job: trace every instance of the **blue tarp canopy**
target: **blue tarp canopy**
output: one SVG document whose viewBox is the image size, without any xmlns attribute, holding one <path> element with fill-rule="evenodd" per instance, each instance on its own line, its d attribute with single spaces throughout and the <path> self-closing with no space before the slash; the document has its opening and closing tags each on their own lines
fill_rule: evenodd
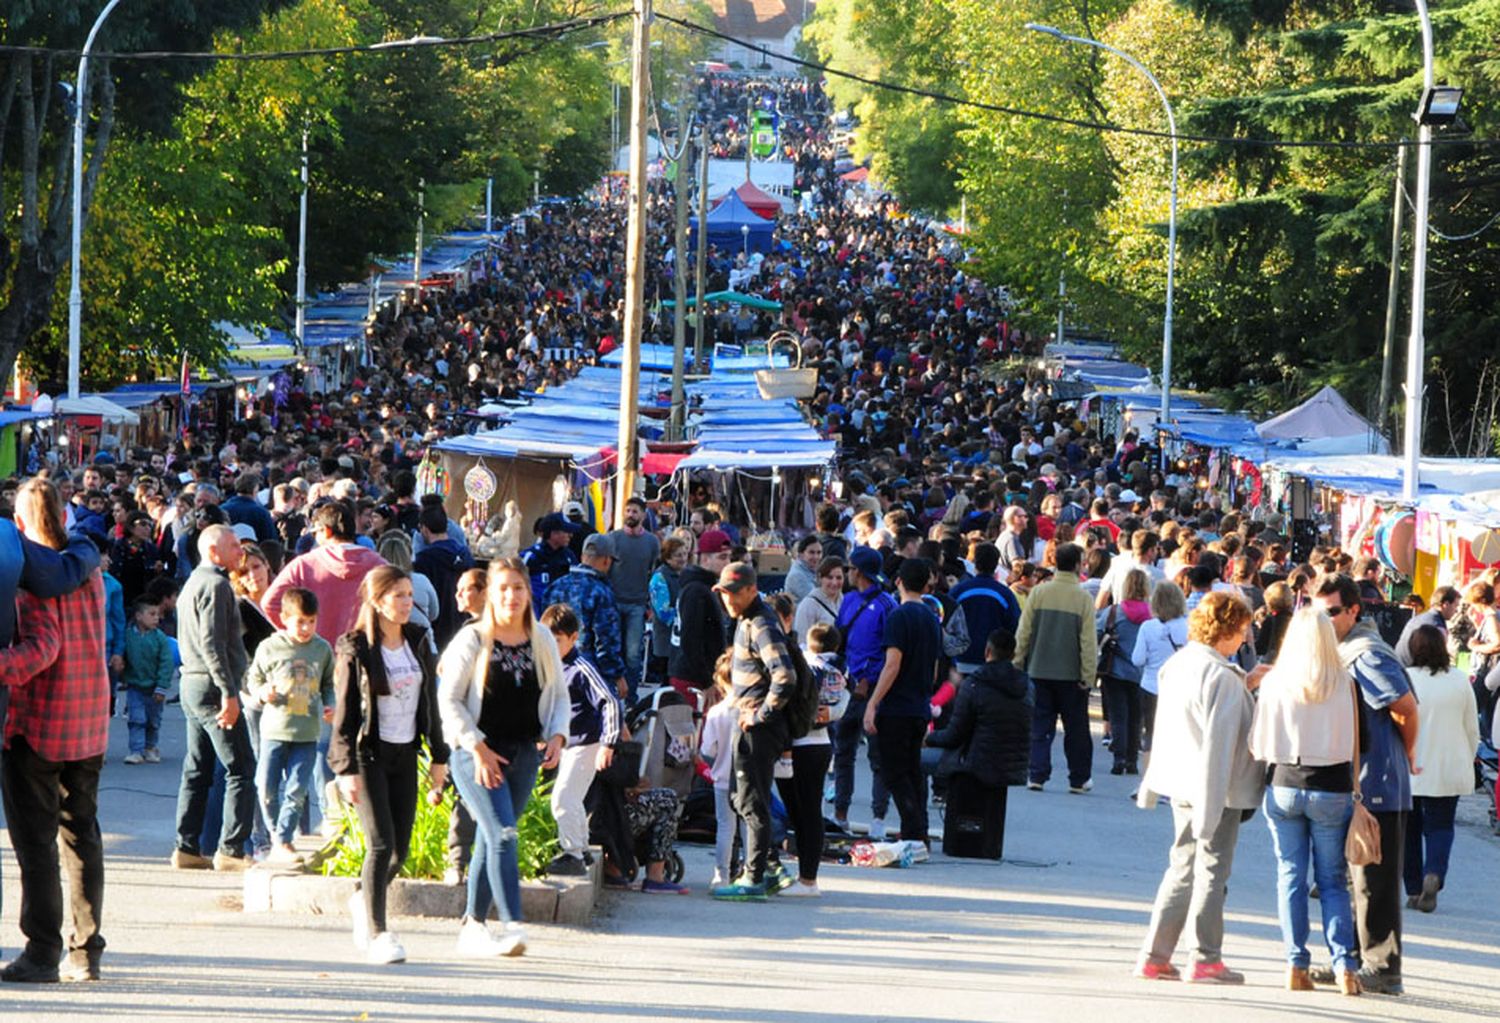
<svg viewBox="0 0 1500 1023">
<path fill-rule="evenodd" d="M 510 421 L 497 429 L 441 441 L 436 448 L 456 454 L 572 461 L 581 466 L 600 463 L 605 449 L 613 449 L 618 441 L 620 372 L 602 367 L 588 367 L 576 378 L 536 396 L 532 403 L 509 411 Z M 762 401 L 753 387 L 732 378 L 711 377 L 691 385 L 689 393 L 702 402 L 692 413 L 698 426 L 696 451 L 680 463 L 681 467 L 729 470 L 826 465 L 833 457 L 835 446 L 806 424 L 794 401 Z M 644 399 L 651 399 L 669 383 L 647 372 L 640 383 Z M 648 423 L 640 432 L 649 440 L 653 428 Z"/>
<path fill-rule="evenodd" d="M 736 193 L 731 192 L 706 218 L 708 243 L 721 249 L 738 251 L 746 247 L 751 251 L 766 253 L 771 251 L 775 225 L 750 209 Z M 696 246 L 698 219 L 694 216 L 690 221 L 690 246 Z"/>
</svg>

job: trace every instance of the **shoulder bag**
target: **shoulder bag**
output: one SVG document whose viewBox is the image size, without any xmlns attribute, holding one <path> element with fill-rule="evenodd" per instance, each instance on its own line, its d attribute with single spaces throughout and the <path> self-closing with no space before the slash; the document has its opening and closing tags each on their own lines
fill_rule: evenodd
<svg viewBox="0 0 1500 1023">
<path fill-rule="evenodd" d="M 1358 680 L 1352 680 L 1354 703 L 1354 747 L 1352 765 L 1353 812 L 1346 835 L 1345 850 L 1346 862 L 1351 866 L 1361 867 L 1379 865 L 1382 859 L 1380 825 L 1374 816 L 1363 804 L 1360 786 L 1360 732 Z"/>
</svg>

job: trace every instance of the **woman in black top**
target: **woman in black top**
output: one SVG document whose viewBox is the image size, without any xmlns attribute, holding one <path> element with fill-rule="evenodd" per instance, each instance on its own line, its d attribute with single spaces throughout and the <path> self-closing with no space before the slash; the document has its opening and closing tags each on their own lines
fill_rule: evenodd
<svg viewBox="0 0 1500 1023">
<path fill-rule="evenodd" d="M 439 703 L 445 733 L 454 750 L 454 783 L 475 821 L 477 832 L 468 884 L 468 900 L 458 942 L 459 954 L 477 957 L 523 954 L 526 946 L 521 917 L 516 822 L 524 810 L 539 769 L 555 766 L 570 729 L 571 703 L 557 647 L 550 631 L 538 625 L 532 608 L 529 571 L 517 558 L 494 561 L 489 572 L 487 608 L 479 621 L 462 628 L 444 651 L 439 670 Z M 484 924 L 493 903 L 505 928 L 498 938 Z"/>
<path fill-rule="evenodd" d="M 409 575 L 389 565 L 371 570 L 361 585 L 362 601 L 354 629 L 339 638 L 334 654 L 335 711 L 328 760 L 346 800 L 356 806 L 367 848 L 361 876 L 361 888 L 350 901 L 356 945 L 366 945 L 369 961 L 380 964 L 404 961 L 405 949 L 386 928 L 386 898 L 389 882 L 398 874 L 408 852 L 417 803 L 418 754 L 424 741 L 430 746 L 429 791 L 440 794 L 447 777 L 448 749 L 443 740 L 435 707 L 435 663 L 424 629 L 409 622 L 414 597 Z"/>
</svg>

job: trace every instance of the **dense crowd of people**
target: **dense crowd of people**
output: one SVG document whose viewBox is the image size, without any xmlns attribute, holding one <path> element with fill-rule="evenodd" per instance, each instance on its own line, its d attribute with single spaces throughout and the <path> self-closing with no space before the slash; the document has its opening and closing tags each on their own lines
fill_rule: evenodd
<svg viewBox="0 0 1500 1023">
<path fill-rule="evenodd" d="M 1379 563 L 1324 546 L 1298 553 L 1279 514 L 1241 509 L 1161 468 L 1160 453 L 1133 433 L 1103 437 L 1040 377 L 992 370 L 1028 340 L 1008 324 L 1008 296 L 973 277 L 953 237 L 840 180 L 819 91 L 786 83 L 784 144 L 806 202 L 780 222 L 769 254 L 711 253 L 716 280 L 737 271 L 785 311 L 741 322 L 731 309 L 711 321 L 718 340 L 791 329 L 820 378 L 807 412 L 839 447 L 838 461 L 781 528 L 791 570 L 759 572 L 736 518 L 701 490 L 631 499 L 614 530 L 592 531 L 574 498 L 533 524 L 531 540 L 487 559 L 425 478 L 432 443 L 479 420 L 472 411 L 559 383 L 620 341 L 622 207 L 606 202 L 550 206 L 505 235 L 470 286 L 381 311 L 368 332 L 366 357 L 342 395 L 290 391 L 226 425 L 187 429 L 164 450 L 125 450 L 74 472 L 55 467 L 1 488 L 0 609 L 0 700 L 11 698 L 0 783 L 22 877 L 24 950 L 0 975 L 6 981 L 88 980 L 100 976 L 103 874 L 96 799 L 113 703 L 128 720 L 127 766 L 159 762 L 163 708 L 177 698 L 187 727 L 171 862 L 178 869 L 240 871 L 260 860 L 298 866 L 297 837 L 351 809 L 366 849 L 352 912 L 355 941 L 376 964 L 404 960 L 385 896 L 407 856 L 420 800 L 457 788 L 447 880 L 468 885 L 457 951 L 476 958 L 524 953 L 516 827 L 541 773 L 555 771 L 556 877 L 585 874 L 592 840 L 604 846 L 606 883 L 659 895 L 689 892 L 669 870 L 682 803 L 695 784 L 715 797 L 715 899 L 815 897 L 828 838 L 852 835 L 860 749 L 870 764 L 868 838 L 883 841 L 894 804 L 902 843 L 930 845 L 929 808 L 944 808 L 944 845 L 957 855 L 1000 856 L 1008 788 L 1051 785 L 1058 722 L 1070 794 L 1092 791 L 1095 741 L 1089 711 L 1097 685 L 1114 775 L 1140 775 L 1139 804 L 1170 803 L 1175 834 L 1136 974 L 1224 984 L 1244 980 L 1224 962 L 1224 897 L 1241 826 L 1261 810 L 1278 863 L 1277 903 L 1293 990 L 1326 980 L 1348 994 L 1402 992 L 1401 913 L 1434 910 L 1447 874 L 1457 798 L 1471 791 L 1490 666 L 1500 654 L 1494 577 L 1440 590 L 1394 645 L 1361 612 L 1386 598 Z M 665 754 L 690 769 L 684 792 L 625 764 L 633 713 L 670 693 L 698 725 Z M 720 134 L 736 132 L 743 90 L 720 81 L 700 89 Z M 1330 966 L 1311 964 L 1307 906 L 1310 886 L 1318 890 Z M 960 846 L 956 819 L 979 821 L 979 846 Z M 1191 966 L 1180 972 L 1170 960 L 1191 926 Z M 67 872 L 71 934 L 64 940 L 61 872 Z"/>
</svg>

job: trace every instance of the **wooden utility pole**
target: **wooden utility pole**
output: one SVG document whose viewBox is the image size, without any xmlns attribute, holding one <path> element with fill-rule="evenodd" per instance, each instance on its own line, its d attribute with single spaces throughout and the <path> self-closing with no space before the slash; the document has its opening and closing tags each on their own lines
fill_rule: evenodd
<svg viewBox="0 0 1500 1023">
<path fill-rule="evenodd" d="M 1399 307 L 1400 266 L 1403 231 L 1402 216 L 1407 154 L 1406 139 L 1402 139 L 1403 144 L 1399 146 L 1394 186 L 1392 239 L 1385 324 L 1382 367 L 1375 423 L 1377 433 L 1384 436 L 1388 420 L 1394 360 L 1395 340 Z"/>
<path fill-rule="evenodd" d="M 702 373 L 704 355 L 706 314 L 705 307 L 707 223 L 709 183 L 708 168 L 710 137 L 707 123 L 700 133 L 700 151 L 698 221 L 697 244 L 695 255 L 695 302 L 694 313 L 695 335 L 695 370 Z"/>
<path fill-rule="evenodd" d="M 637 425 L 644 295 L 645 257 L 648 193 L 647 167 L 648 91 L 650 50 L 649 37 L 653 0 L 634 0 L 631 83 L 631 140 L 630 145 L 625 304 L 622 345 L 622 364 L 614 518 L 615 526 L 622 529 L 625 502 L 634 495 L 639 463 Z"/>
<path fill-rule="evenodd" d="M 673 324 L 674 349 L 672 379 L 671 438 L 677 441 L 684 440 L 685 423 L 684 367 L 686 343 L 685 327 L 687 290 L 686 283 L 687 263 L 685 250 L 687 237 L 688 195 L 691 185 L 689 174 L 691 154 L 691 127 L 688 115 L 689 79 L 685 76 L 682 81 L 678 111 L 679 133 L 674 190 L 675 235 L 673 277 L 675 302 Z"/>
</svg>

